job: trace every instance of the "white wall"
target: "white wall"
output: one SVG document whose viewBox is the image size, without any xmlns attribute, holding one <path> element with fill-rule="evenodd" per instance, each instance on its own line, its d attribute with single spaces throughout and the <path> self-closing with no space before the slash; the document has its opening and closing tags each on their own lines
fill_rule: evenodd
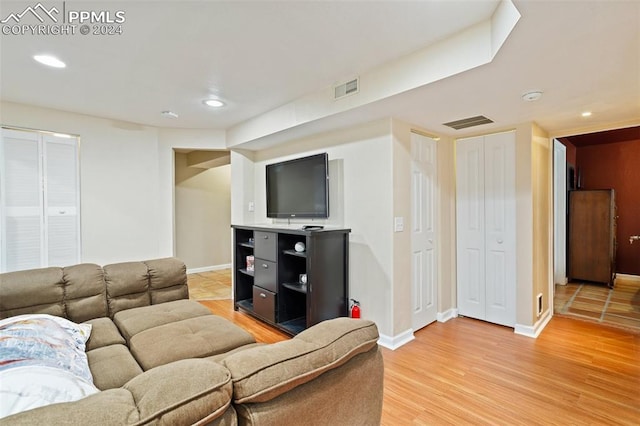
<svg viewBox="0 0 640 426">
<path fill-rule="evenodd" d="M 376 122 L 343 131 L 329 133 L 306 139 L 293 141 L 285 145 L 254 153 L 253 170 L 245 175 L 253 174 L 253 182 L 246 181 L 246 193 L 253 192 L 256 209 L 253 221 L 243 223 L 273 223 L 266 217 L 265 164 L 327 151 L 329 157 L 330 177 L 330 219 L 317 222 L 351 229 L 349 250 L 350 262 L 350 297 L 360 300 L 363 316 L 377 322 L 381 333 L 391 335 L 393 330 L 392 307 L 392 288 L 393 252 L 392 229 L 393 199 L 392 158 L 390 128 L 390 119 Z M 232 198 L 239 198 L 243 196 L 233 183 Z M 232 168 L 246 166 L 246 164 L 236 165 L 232 155 Z M 298 219 L 297 224 L 311 222 Z M 242 213 L 234 217 L 242 220 Z M 247 157 L 242 157 L 242 161 L 247 161 Z"/>
<path fill-rule="evenodd" d="M 173 206 L 173 147 L 224 148 L 224 131 L 206 131 L 167 130 L 61 111 L 7 102 L 1 102 L 0 107 L 0 119 L 2 125 L 80 135 L 80 173 L 81 197 L 82 261 L 103 264 L 124 261 L 149 259 L 174 255 Z"/>
</svg>

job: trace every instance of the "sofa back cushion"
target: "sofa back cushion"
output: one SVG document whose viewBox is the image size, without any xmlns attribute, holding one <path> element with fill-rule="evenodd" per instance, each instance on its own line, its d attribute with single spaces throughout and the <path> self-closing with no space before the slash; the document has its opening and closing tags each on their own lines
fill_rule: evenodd
<svg viewBox="0 0 640 426">
<path fill-rule="evenodd" d="M 107 265 L 103 267 L 107 291 L 109 307 L 109 316 L 113 317 L 117 312 L 128 309 L 152 305 L 170 301 L 188 298 L 186 267 L 183 262 L 175 258 L 166 258 L 139 262 L 129 262 Z"/>
<path fill-rule="evenodd" d="M 221 361 L 231 371 L 234 402 L 238 404 L 266 402 L 325 373 L 339 367 L 357 355 L 377 348 L 378 332 L 376 325 L 372 321 L 361 319 L 337 318 L 322 322 L 302 332 L 290 340 L 237 352 Z"/>
<path fill-rule="evenodd" d="M 115 315 L 115 313 L 126 309 L 188 298 L 186 267 L 183 262 L 175 258 L 165 258 L 138 262 L 129 262 L 107 265 L 102 268 L 98 265 L 85 263 L 62 268 L 52 267 L 12 272 L 0 274 L 0 318 L 31 313 L 49 314 L 64 317 L 75 322 L 83 322 L 91 319 Z"/>
<path fill-rule="evenodd" d="M 50 314 L 67 318 L 75 322 L 82 322 L 90 319 L 107 316 L 107 308 L 105 288 L 102 270 L 97 264 L 81 264 L 62 268 L 54 267 L 37 269 L 0 274 L 0 318 L 30 313 Z"/>
</svg>

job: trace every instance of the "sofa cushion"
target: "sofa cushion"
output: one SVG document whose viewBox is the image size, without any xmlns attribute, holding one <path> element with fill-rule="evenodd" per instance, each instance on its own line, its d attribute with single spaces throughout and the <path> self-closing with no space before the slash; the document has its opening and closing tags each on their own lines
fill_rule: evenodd
<svg viewBox="0 0 640 426">
<path fill-rule="evenodd" d="M 190 359 L 162 366 L 144 373 L 131 380 L 121 388 L 103 391 L 75 402 L 52 405 L 27 411 L 2 419 L 2 424 L 27 426 L 44 424 L 57 425 L 133 425 L 137 426 L 152 425 L 191 425 L 196 424 L 229 425 L 236 424 L 235 412 L 230 407 L 232 387 L 228 370 L 213 361 Z"/>
<path fill-rule="evenodd" d="M 117 328 L 111 319 L 106 317 L 86 321 L 85 323 L 92 325 L 92 332 L 86 344 L 86 349 L 87 351 L 106 346 L 118 344 L 126 344 L 125 340 L 119 332 Z"/>
<path fill-rule="evenodd" d="M 183 262 L 175 258 L 164 258 L 139 262 L 128 262 L 106 265 L 103 268 L 108 297 L 109 316 L 113 317 L 119 311 L 161 303 L 179 299 L 188 299 L 188 290 L 186 272 L 186 267 Z"/>
<path fill-rule="evenodd" d="M 244 345 L 255 343 L 253 336 L 241 328 L 223 318 L 212 315 L 207 315 L 174 322 L 145 330 L 138 333 L 131 338 L 130 345 L 131 352 L 141 366 L 146 370 L 181 359 L 196 358 L 201 358 L 226 352 Z"/>
<path fill-rule="evenodd" d="M 195 301 L 185 299 L 154 305 L 124 310 L 115 314 L 114 321 L 123 337 L 129 342 L 133 336 L 145 330 L 159 326 L 172 323 L 186 319 L 202 316 L 212 316 L 211 312 L 205 307 L 199 303 Z"/>
<path fill-rule="evenodd" d="M 107 305 L 105 283 L 102 268 L 94 264 L 79 264 L 63 268 L 63 276 L 64 284 L 66 317 L 76 322 L 86 321 L 95 318 L 103 317 L 107 315 Z"/>
<path fill-rule="evenodd" d="M 130 380 L 143 372 L 141 368 L 131 354 L 127 347 L 122 344 L 112 344 L 114 345 L 105 346 L 94 349 L 87 352 L 87 356 L 89 364 L 93 377 L 94 384 L 98 389 L 103 390 L 121 387 Z"/>
<path fill-rule="evenodd" d="M 131 392 L 138 408 L 140 417 L 139 424 L 151 423 L 156 424 L 177 425 L 195 424 L 205 418 L 212 420 L 222 415 L 227 409 L 231 403 L 232 389 L 229 372 L 221 365 L 210 361 L 198 359 L 186 359 L 152 369 L 130 381 L 123 388 Z"/>
<path fill-rule="evenodd" d="M 234 403 L 245 403 L 264 402 L 313 379 L 326 371 L 339 367 L 356 355 L 368 351 L 377 346 L 378 332 L 376 325 L 371 321 L 346 318 L 338 318 L 322 322 L 300 333 L 293 339 L 242 351 L 225 358 L 222 362 L 231 372 L 234 390 Z"/>
<path fill-rule="evenodd" d="M 2 283 L 0 287 L 0 317 L 4 318 L 24 314 L 32 313 L 49 314 L 67 318 L 77 322 L 85 321 L 89 319 L 106 316 L 107 312 L 107 304 L 102 269 L 96 264 L 81 264 L 62 268 L 54 267 L 12 272 L 0 274 Z"/>
</svg>

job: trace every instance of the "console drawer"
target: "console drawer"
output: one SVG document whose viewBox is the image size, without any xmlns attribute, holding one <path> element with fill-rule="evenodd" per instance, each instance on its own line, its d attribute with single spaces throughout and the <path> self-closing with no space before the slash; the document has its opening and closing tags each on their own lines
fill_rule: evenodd
<svg viewBox="0 0 640 426">
<path fill-rule="evenodd" d="M 254 231 L 255 247 L 254 251 L 255 257 L 275 262 L 277 261 L 277 234 L 272 232 Z"/>
<path fill-rule="evenodd" d="M 269 261 L 256 257 L 254 265 L 255 270 L 254 275 L 254 284 L 272 292 L 277 293 L 277 263 Z"/>
<path fill-rule="evenodd" d="M 276 322 L 275 313 L 276 294 L 257 286 L 253 286 L 253 305 L 254 313 L 268 321 L 274 323 Z"/>
</svg>

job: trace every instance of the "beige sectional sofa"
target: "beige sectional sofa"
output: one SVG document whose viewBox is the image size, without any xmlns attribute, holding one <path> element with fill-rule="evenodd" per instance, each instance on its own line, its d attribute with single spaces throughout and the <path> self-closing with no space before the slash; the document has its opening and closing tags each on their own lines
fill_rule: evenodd
<svg viewBox="0 0 640 426">
<path fill-rule="evenodd" d="M 326 321 L 304 331 L 292 339 L 274 344 L 257 344 L 252 335 L 230 322 L 214 315 L 198 302 L 189 300 L 185 265 L 175 257 L 141 262 L 129 262 L 103 266 L 83 264 L 62 268 L 48 268 L 0 274 L 0 318 L 7 318 L 25 314 L 49 314 L 92 326 L 90 337 L 86 344 L 86 357 L 97 392 L 76 401 L 55 404 L 29 410 L 0 419 L 2 425 L 66 424 L 133 425 L 159 424 L 176 425 L 204 424 L 221 425 L 249 424 L 264 425 L 304 424 L 309 425 L 371 425 L 380 423 L 383 387 L 383 361 L 377 345 L 378 330 L 371 321 L 342 318 Z"/>
</svg>

